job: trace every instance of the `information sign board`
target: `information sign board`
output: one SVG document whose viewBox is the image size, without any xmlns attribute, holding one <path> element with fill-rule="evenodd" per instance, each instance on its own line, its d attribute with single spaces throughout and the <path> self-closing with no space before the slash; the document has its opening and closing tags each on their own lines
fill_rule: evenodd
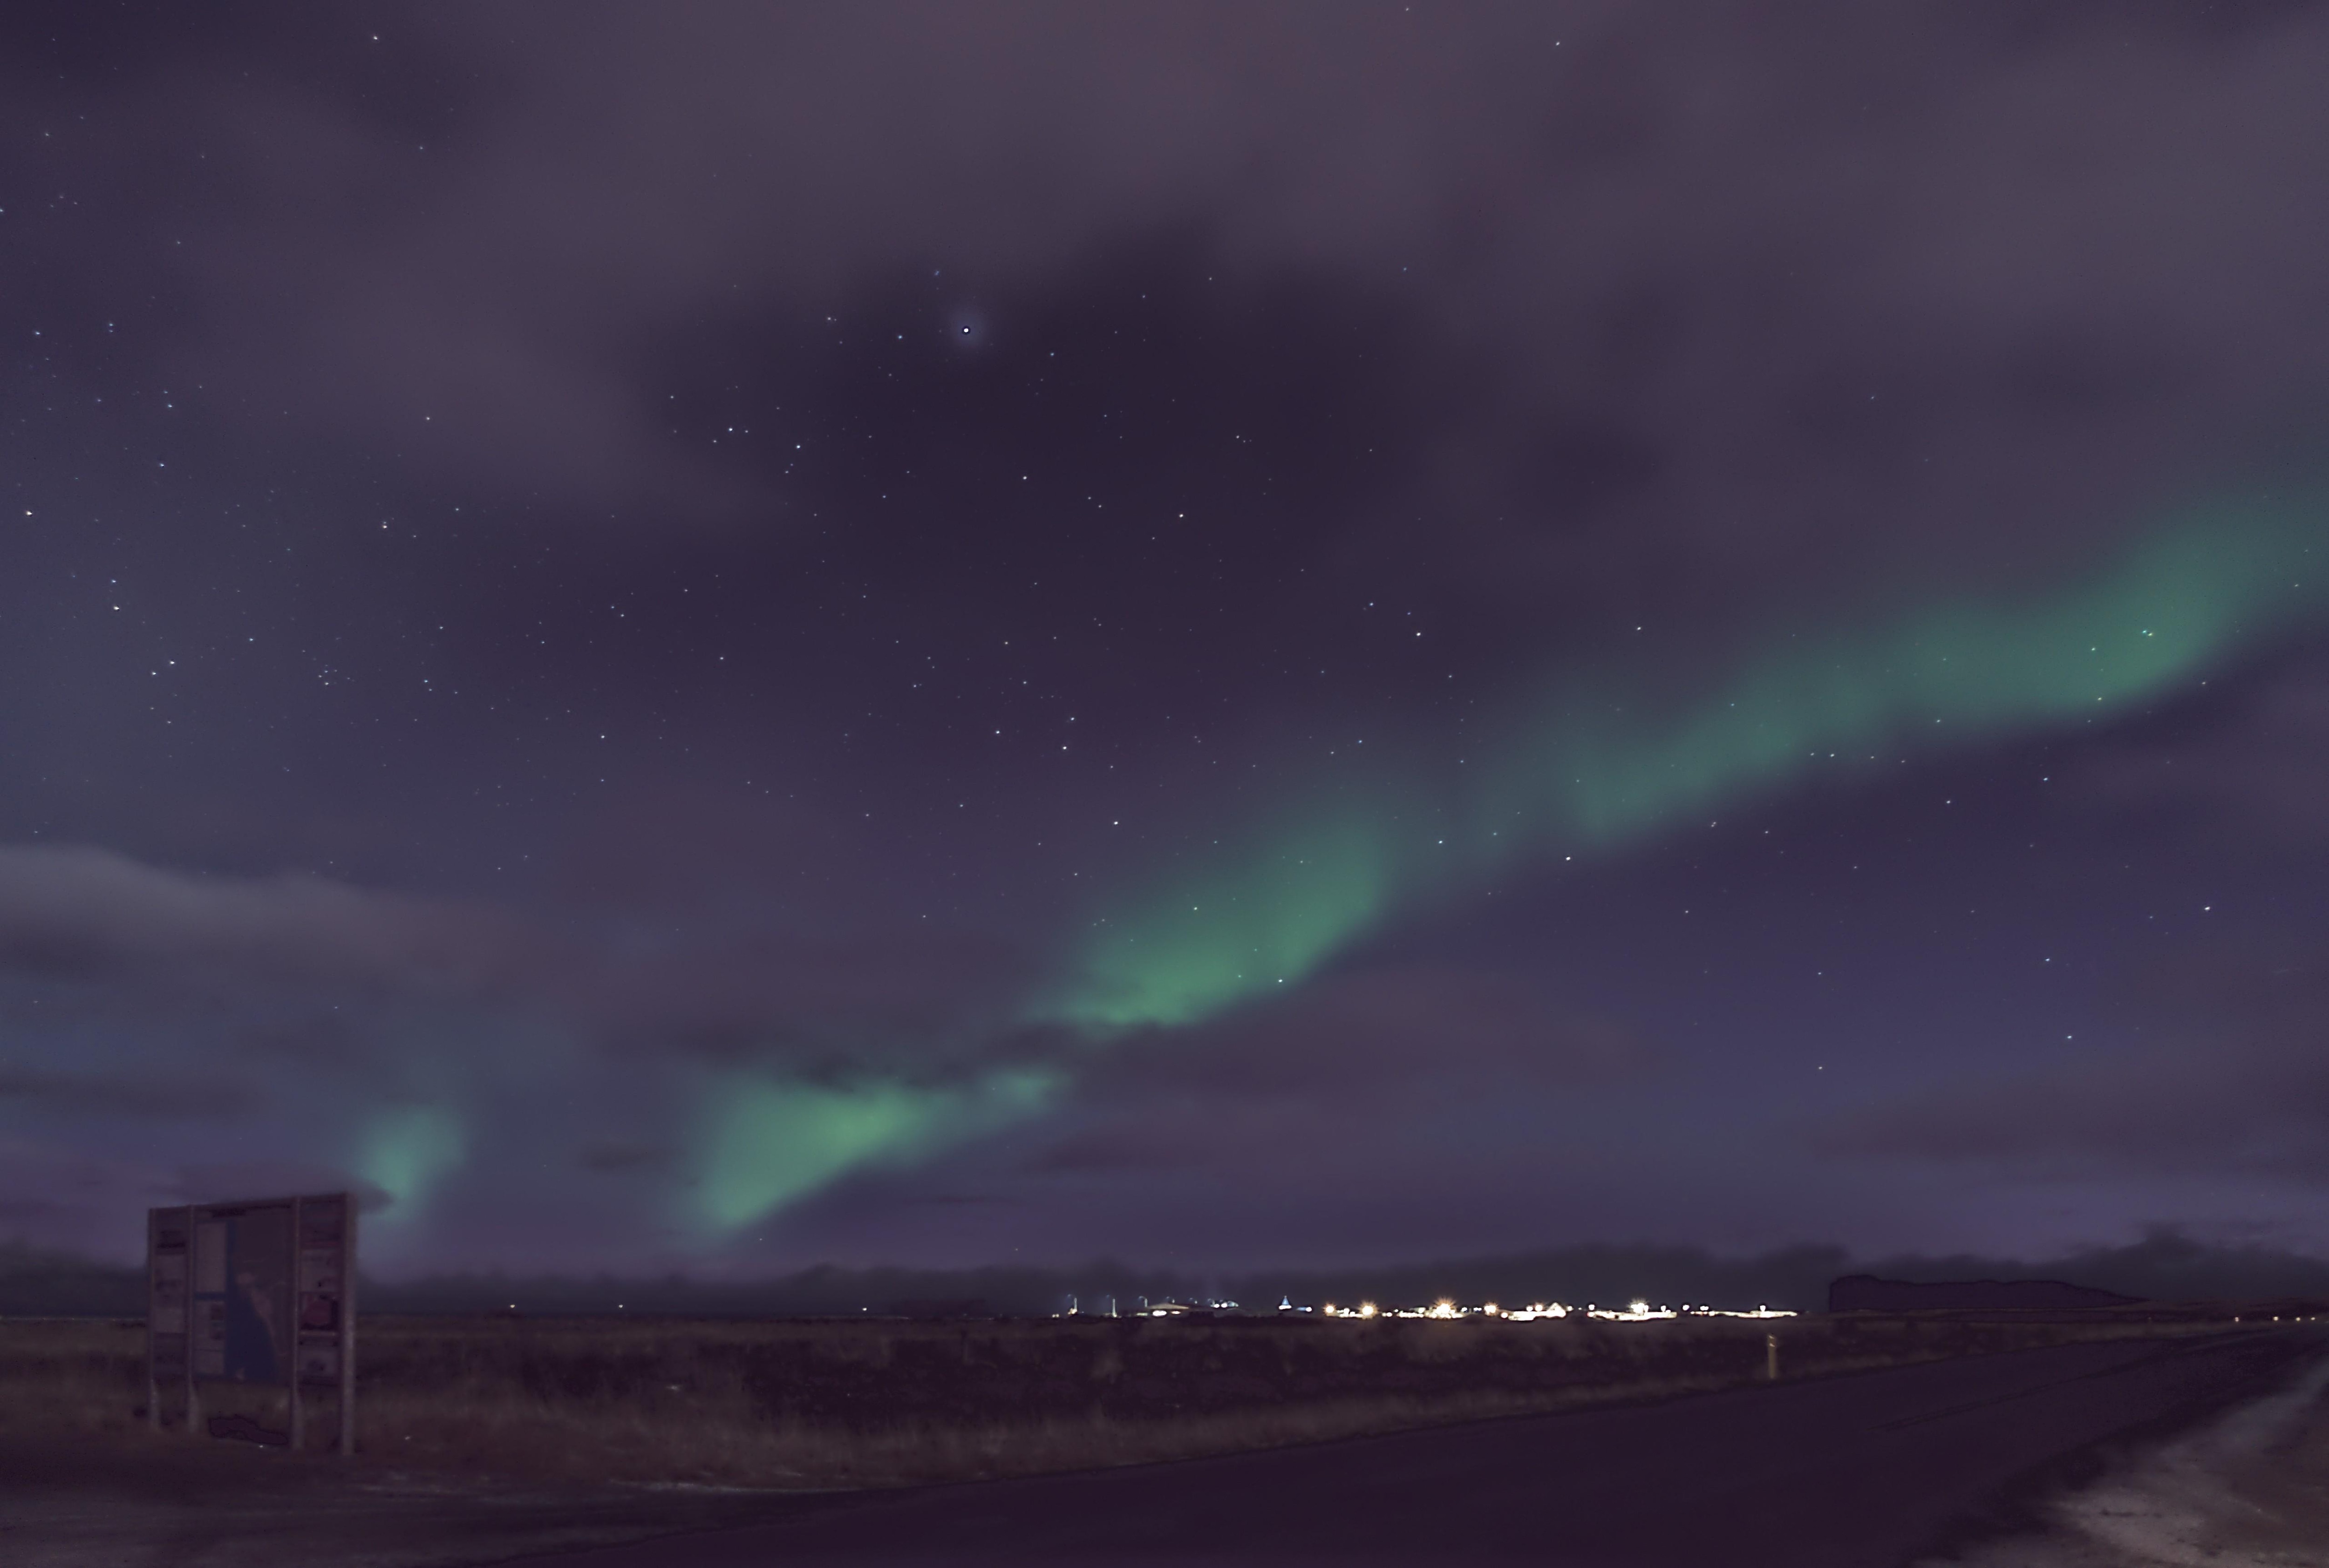
<svg viewBox="0 0 2329 1568">
<path fill-rule="evenodd" d="M 160 1426 L 160 1389 L 166 1384 L 182 1385 L 188 1431 L 202 1431 L 200 1383 L 211 1380 L 285 1387 L 292 1445 L 304 1446 L 305 1390 L 326 1386 L 337 1390 L 340 1452 L 352 1452 L 354 1441 L 354 1298 L 355 1209 L 349 1194 L 335 1194 L 149 1210 L 148 1238 L 148 1418 Z"/>
</svg>

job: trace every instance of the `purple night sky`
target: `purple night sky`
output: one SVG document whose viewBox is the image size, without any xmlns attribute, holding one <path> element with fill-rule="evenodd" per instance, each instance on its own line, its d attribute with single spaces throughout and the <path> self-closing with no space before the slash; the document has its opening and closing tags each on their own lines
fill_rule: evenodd
<svg viewBox="0 0 2329 1568">
<path fill-rule="evenodd" d="M 0 1243 L 134 1257 L 146 1205 L 356 1184 L 377 1268 L 771 1273 L 825 1263 L 1333 1266 L 1600 1242 L 2036 1254 L 2175 1228 L 2202 1241 L 2329 1254 L 2329 5 L 9 5 L 0 35 Z"/>
</svg>

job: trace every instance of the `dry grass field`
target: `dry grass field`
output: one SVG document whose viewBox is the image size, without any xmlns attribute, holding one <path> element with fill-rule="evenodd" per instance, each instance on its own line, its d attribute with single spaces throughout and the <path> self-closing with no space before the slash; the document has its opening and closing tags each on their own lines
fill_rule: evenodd
<svg viewBox="0 0 2329 1568">
<path fill-rule="evenodd" d="M 1078 1319 L 947 1322 L 558 1319 L 369 1319 L 360 1329 L 359 1462 L 542 1481 L 656 1482 L 787 1489 L 893 1485 L 1063 1470 L 1207 1454 L 1736 1385 L 1764 1376 L 1767 1331 L 1778 1334 L 1782 1376 L 1790 1378 L 2094 1338 L 2205 1332 L 2214 1325 L 2106 1318 L 2073 1323 L 1907 1318 L 1643 1322 Z M 143 1422 L 142 1329 L 133 1323 L 0 1319 L 0 1436 L 136 1434 Z M 205 1413 L 246 1414 L 265 1429 L 283 1427 L 281 1392 L 205 1385 Z M 334 1426 L 326 1397 L 310 1431 L 316 1441 Z M 165 1390 L 165 1421 L 180 1413 Z"/>
</svg>

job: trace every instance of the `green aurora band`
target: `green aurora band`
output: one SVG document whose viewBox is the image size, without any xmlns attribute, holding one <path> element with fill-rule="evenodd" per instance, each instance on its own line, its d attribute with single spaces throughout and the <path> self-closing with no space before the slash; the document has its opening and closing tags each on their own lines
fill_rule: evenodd
<svg viewBox="0 0 2329 1568">
<path fill-rule="evenodd" d="M 1473 884 L 1515 861 L 1617 849 L 1740 801 L 1771 798 L 1833 756 L 1864 757 L 1906 745 L 1926 754 L 2106 718 L 2221 667 L 2245 648 L 2320 619 L 2305 568 L 2323 533 L 2311 511 L 2215 508 L 2152 535 L 2104 569 L 2044 596 L 1944 600 L 1874 628 L 1774 639 L 1678 700 L 1639 697 L 1647 681 L 1551 680 L 1487 722 L 1485 739 L 1466 745 L 1460 787 L 1419 785 L 1391 760 L 1319 779 L 1300 812 L 1221 836 L 1218 858 L 1127 908 L 1099 908 L 1064 981 L 1028 1009 L 1025 1021 L 1076 1028 L 1097 1046 L 1127 1030 L 1188 1025 L 1300 981 L 1398 910 Z M 731 1231 L 870 1163 L 907 1164 L 1042 1110 L 1065 1084 L 1059 1075 L 1011 1071 L 956 1089 L 897 1084 L 727 1085 L 713 1113 L 698 1208 L 714 1232 Z"/>
<path fill-rule="evenodd" d="M 1241 851 L 1127 914 L 1102 913 L 1071 980 L 1041 1009 L 1048 1018 L 1099 1029 L 1186 1024 L 1301 979 L 1391 912 L 1420 897 L 1457 888 L 1518 858 L 1618 848 L 1739 800 L 1771 796 L 1833 756 L 1862 756 L 1908 742 L 1925 752 L 2095 720 L 2218 668 L 2239 649 L 2318 617 L 2322 596 L 2306 590 L 2308 560 L 2322 530 L 2283 512 L 2216 510 L 2153 535 L 2107 569 L 2043 598 L 1946 601 L 1862 634 L 1787 638 L 1738 663 L 1689 703 L 1669 706 L 1556 681 L 1513 709 L 1466 758 L 1470 788 L 1431 792 L 1384 776 L 1338 783 L 1299 828 L 1240 840 Z"/>
<path fill-rule="evenodd" d="M 907 1162 L 1041 1111 L 1059 1084 L 1056 1075 L 1019 1069 L 994 1073 L 966 1086 L 925 1086 L 884 1079 L 834 1084 L 746 1079 L 723 1085 L 713 1113 L 696 1202 L 701 1217 L 716 1234 L 734 1230 L 815 1191 L 846 1171 L 876 1164 Z"/>
<path fill-rule="evenodd" d="M 468 1141 L 461 1122 L 448 1111 L 434 1105 L 410 1105 L 385 1113 L 370 1122 L 362 1140 L 356 1162 L 357 1173 L 384 1194 L 389 1201 L 383 1218 L 392 1225 L 418 1219 L 438 1181 L 458 1168 L 467 1153 Z"/>
</svg>

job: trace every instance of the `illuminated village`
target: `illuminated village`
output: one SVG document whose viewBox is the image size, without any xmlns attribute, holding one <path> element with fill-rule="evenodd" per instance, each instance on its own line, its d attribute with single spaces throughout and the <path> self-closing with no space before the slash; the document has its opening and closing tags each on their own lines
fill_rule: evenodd
<svg viewBox="0 0 2329 1568">
<path fill-rule="evenodd" d="M 1297 1306 L 1287 1298 L 1270 1315 L 1315 1315 L 1325 1318 L 1363 1320 L 1381 1319 L 1456 1320 L 1466 1319 L 1497 1319 L 1519 1322 L 1578 1317 L 1606 1321 L 1642 1322 L 1688 1318 L 1782 1319 L 1796 1317 L 1796 1311 L 1760 1305 L 1752 1310 L 1731 1310 L 1703 1305 L 1655 1306 L 1639 1298 L 1620 1308 L 1606 1308 L 1589 1302 L 1581 1308 L 1552 1300 L 1508 1309 L 1494 1302 L 1465 1306 L 1445 1297 L 1427 1306 L 1385 1307 L 1368 1300 L 1351 1307 L 1331 1303 Z M 1115 1299 L 1102 1296 L 1103 1307 L 1087 1313 L 1072 1297 L 1061 1317 L 1086 1316 L 1174 1318 L 1193 1315 L 1263 1316 L 1230 1300 L 1152 1300 L 1141 1297 L 1136 1307 L 1120 1314 Z"/>
</svg>

